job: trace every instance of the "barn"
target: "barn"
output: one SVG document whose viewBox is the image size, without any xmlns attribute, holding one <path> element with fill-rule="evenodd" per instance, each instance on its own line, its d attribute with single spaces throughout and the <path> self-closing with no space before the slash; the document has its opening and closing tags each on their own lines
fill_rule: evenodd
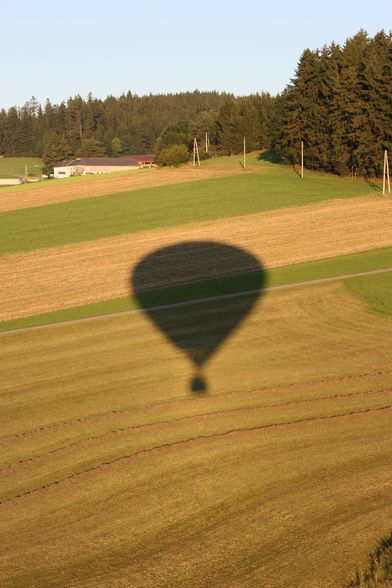
<svg viewBox="0 0 392 588">
<path fill-rule="evenodd" d="M 92 157 L 76 158 L 57 163 L 54 167 L 54 178 L 64 178 L 77 175 L 96 174 L 106 173 L 116 171 L 131 170 L 135 170 L 147 167 L 155 167 L 155 161 L 154 155 L 134 155 L 115 158 L 101 157 Z"/>
</svg>

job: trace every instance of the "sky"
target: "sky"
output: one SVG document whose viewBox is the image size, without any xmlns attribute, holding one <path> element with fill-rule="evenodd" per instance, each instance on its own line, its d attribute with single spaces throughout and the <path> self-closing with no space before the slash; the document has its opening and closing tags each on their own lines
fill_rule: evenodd
<svg viewBox="0 0 392 588">
<path fill-rule="evenodd" d="M 293 76 L 300 56 L 305 48 L 315 49 L 334 41 L 340 44 L 363 28 L 372 36 L 383 28 L 387 33 L 392 27 L 392 0 L 332 0 L 317 3 L 313 0 L 241 0 L 192 0 L 141 1 L 129 0 L 68 0 L 64 2 L 52 2 L 48 0 L 0 0 L 0 56 L 1 61 L 0 108 L 22 105 L 33 96 L 43 105 L 48 97 L 54 104 L 78 94 L 85 98 L 90 91 L 94 96 L 103 99 L 108 95 L 119 96 L 129 90 L 138 95 L 199 90 L 226 91 L 238 95 L 267 91 L 274 95 L 282 90 Z"/>
</svg>

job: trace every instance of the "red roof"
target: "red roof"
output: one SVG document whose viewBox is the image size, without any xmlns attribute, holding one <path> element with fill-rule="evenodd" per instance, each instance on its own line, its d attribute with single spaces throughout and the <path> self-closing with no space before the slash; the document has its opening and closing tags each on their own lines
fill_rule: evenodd
<svg viewBox="0 0 392 588">
<path fill-rule="evenodd" d="M 154 155 L 132 155 L 132 158 L 138 161 L 139 162 L 150 163 L 154 163 L 155 159 Z"/>
<path fill-rule="evenodd" d="M 114 158 L 104 157 L 85 157 L 72 161 L 67 165 L 71 165 L 75 166 L 79 165 L 84 166 L 96 166 L 119 167 L 132 166 L 136 167 L 138 165 L 138 161 L 132 156 L 127 156 L 123 157 Z"/>
</svg>

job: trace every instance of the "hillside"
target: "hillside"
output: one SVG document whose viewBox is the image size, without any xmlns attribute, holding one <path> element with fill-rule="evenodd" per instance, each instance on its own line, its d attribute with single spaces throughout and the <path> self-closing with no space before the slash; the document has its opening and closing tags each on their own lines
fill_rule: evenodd
<svg viewBox="0 0 392 588">
<path fill-rule="evenodd" d="M 74 585 L 191 586 L 341 586 L 367 565 L 368 554 L 391 532 L 392 508 L 390 459 L 392 412 L 391 363 L 392 203 L 366 182 L 309 172 L 302 181 L 292 168 L 266 161 L 255 153 L 249 160 L 250 170 L 237 172 L 238 157 L 207 162 L 196 179 L 189 168 L 145 174 L 131 190 L 127 176 L 56 184 L 5 194 L 0 219 L 2 223 L 0 359 L 4 375 L 0 383 L 0 439 L 3 449 L 0 458 L 0 558 L 3 586 Z M 137 269 L 144 263 L 146 282 L 135 280 Z M 194 388 L 195 379 L 205 381 L 205 390 Z M 151 178 L 163 178 L 160 185 L 149 184 Z"/>
</svg>

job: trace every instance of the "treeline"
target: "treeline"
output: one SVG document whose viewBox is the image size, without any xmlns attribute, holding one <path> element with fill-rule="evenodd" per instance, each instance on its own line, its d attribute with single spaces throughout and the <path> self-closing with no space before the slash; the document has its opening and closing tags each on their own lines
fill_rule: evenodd
<svg viewBox="0 0 392 588">
<path fill-rule="evenodd" d="M 370 39 L 365 31 L 361 31 L 341 47 L 333 43 L 315 51 L 306 49 L 300 58 L 295 77 L 282 96 L 283 109 L 281 123 L 281 135 L 276 146 L 286 158 L 293 162 L 299 161 L 300 141 L 304 141 L 304 160 L 307 167 L 329 171 L 339 174 L 358 173 L 364 176 L 376 176 L 382 174 L 383 150 L 388 149 L 392 154 L 392 35 L 380 32 Z"/>
<path fill-rule="evenodd" d="M 249 149 L 273 149 L 293 164 L 299 161 L 301 140 L 304 144 L 305 167 L 341 174 L 353 173 L 371 177 L 382 174 L 383 150 L 388 149 L 392 154 L 392 36 L 382 31 L 370 39 L 365 31 L 361 31 L 341 47 L 333 43 L 318 50 L 306 49 L 300 58 L 295 77 L 282 93 L 274 97 L 267 93 L 238 97 L 225 93 L 196 91 L 176 94 L 139 96 L 128 93 L 117 98 L 110 96 L 103 100 L 88 96 L 87 101 L 78 96 L 54 106 L 48 100 L 43 108 L 33 97 L 24 107 L 0 111 L 0 153 L 9 156 L 40 156 L 49 165 L 74 155 L 87 156 L 139 154 L 155 152 L 161 163 L 172 164 L 174 160 L 184 160 L 191 154 L 193 137 L 197 136 L 202 157 L 207 157 L 204 136 L 208 135 L 208 153 L 235 154 L 241 152 L 244 135 Z"/>
<path fill-rule="evenodd" d="M 250 138 L 258 136 L 258 141 L 251 141 L 254 148 L 262 147 L 265 140 L 261 138 L 264 131 L 257 122 L 265 119 L 265 110 L 273 100 L 267 95 L 236 99 L 228 93 L 194 91 L 176 94 L 139 96 L 128 93 L 117 98 L 110 96 L 103 100 L 95 98 L 90 94 L 86 100 L 78 96 L 54 106 L 48 99 L 44 108 L 33 98 L 21 108 L 14 107 L 0 111 L 0 153 L 9 156 L 41 156 L 48 165 L 71 156 L 109 156 L 150 153 L 154 151 L 157 140 L 165 129 L 182 121 L 186 121 L 187 131 L 185 142 L 189 142 L 195 133 L 200 137 L 207 131 L 213 148 L 218 145 L 229 153 L 236 152 L 236 133 L 249 132 Z"/>
<path fill-rule="evenodd" d="M 326 171 L 342 175 L 350 174 L 368 177 L 381 176 L 383 169 L 383 152 L 386 148 L 392 155 L 392 34 L 381 31 L 371 38 L 362 30 L 340 47 L 334 43 L 319 50 L 306 49 L 300 58 L 294 78 L 281 95 L 275 97 L 265 94 L 240 98 L 228 97 L 221 106 L 215 122 L 213 140 L 217 151 L 231 154 L 241 152 L 243 136 L 246 136 L 248 149 L 269 148 L 275 150 L 286 160 L 294 164 L 299 162 L 302 140 L 304 144 L 304 165 L 309 168 Z"/>
</svg>

